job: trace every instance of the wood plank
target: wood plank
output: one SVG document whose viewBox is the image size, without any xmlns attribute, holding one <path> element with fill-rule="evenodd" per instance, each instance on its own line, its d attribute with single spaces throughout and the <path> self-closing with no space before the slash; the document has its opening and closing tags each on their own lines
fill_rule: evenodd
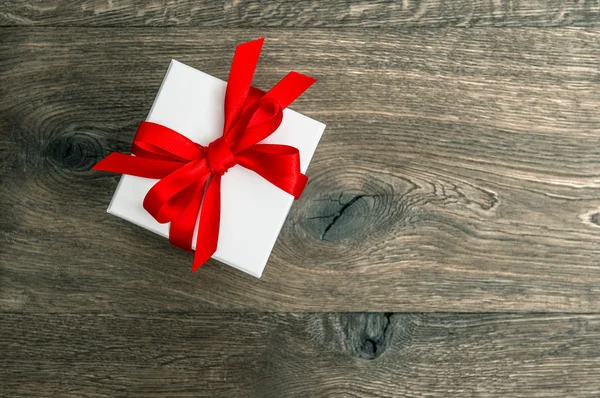
<svg viewBox="0 0 600 398">
<path fill-rule="evenodd" d="M 273 2 L 258 2 L 245 0 L 191 1 L 93 0 L 76 1 L 70 0 L 7 0 L 0 3 L 0 26 L 34 25 L 55 26 L 191 26 L 214 27 L 372 27 L 397 28 L 401 27 L 494 26 L 600 26 L 600 4 L 596 1 L 543 0 L 539 1 L 515 0 L 468 0 L 368 1 L 323 0 L 306 2 L 289 0 Z"/>
<path fill-rule="evenodd" d="M 108 315 L 34 315 L 4 314 L 0 319 L 0 343 L 3 365 L 0 370 L 3 393 L 12 397 L 55 396 L 66 397 L 100 397 L 124 395 L 138 397 L 328 397 L 332 396 L 371 397 L 459 396 L 464 397 L 590 397 L 600 395 L 600 315 L 540 315 L 342 314 L 288 314 Z"/>
<path fill-rule="evenodd" d="M 292 68 L 312 74 L 320 80 L 293 108 L 329 125 L 309 171 L 309 185 L 289 216 L 261 281 L 214 262 L 190 276 L 191 255 L 171 247 L 166 240 L 104 213 L 119 177 L 90 171 L 92 164 L 112 150 L 127 151 L 138 122 L 145 118 L 171 57 L 225 79 L 234 44 L 266 33 L 258 30 L 133 29 L 5 28 L 0 45 L 2 189 L 0 193 L 0 229 L 3 234 L 0 253 L 0 308 L 14 311 L 93 312 L 233 310 L 304 311 L 536 311 L 599 312 L 600 299 L 600 30 L 515 29 L 425 30 L 398 33 L 321 30 L 270 31 L 255 81 L 258 87 L 267 88 Z"/>
</svg>

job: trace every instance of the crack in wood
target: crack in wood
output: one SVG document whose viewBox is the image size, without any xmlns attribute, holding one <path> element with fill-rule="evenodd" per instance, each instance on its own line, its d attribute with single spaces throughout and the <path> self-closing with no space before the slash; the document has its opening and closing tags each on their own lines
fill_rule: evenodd
<svg viewBox="0 0 600 398">
<path fill-rule="evenodd" d="M 343 214 L 349 208 L 360 199 L 366 195 L 355 195 L 351 200 L 344 204 L 341 203 L 341 195 L 340 198 L 340 203 L 342 206 L 340 210 L 334 215 L 330 223 L 326 226 L 324 230 L 320 236 L 320 240 L 323 241 L 325 236 Z"/>
</svg>

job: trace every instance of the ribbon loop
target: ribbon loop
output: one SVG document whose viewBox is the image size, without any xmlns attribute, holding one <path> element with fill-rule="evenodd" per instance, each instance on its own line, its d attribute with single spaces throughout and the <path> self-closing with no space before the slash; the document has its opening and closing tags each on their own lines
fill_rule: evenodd
<svg viewBox="0 0 600 398">
<path fill-rule="evenodd" d="M 158 179 L 157 183 L 149 190 L 144 199 L 143 206 L 159 223 L 171 223 L 169 237 L 172 244 L 190 252 L 197 219 L 200 214 L 192 273 L 211 257 L 217 249 L 220 222 L 221 178 L 232 166 L 239 165 L 253 171 L 297 199 L 304 188 L 307 178 L 300 170 L 299 150 L 288 145 L 258 144 L 277 130 L 283 119 L 283 110 L 309 87 L 316 79 L 292 71 L 266 93 L 250 87 L 264 38 L 238 45 L 233 59 L 225 95 L 223 135 L 205 147 L 193 142 L 175 131 L 156 123 L 142 122 L 134 139 L 131 151 L 135 156 L 113 153 L 95 165 L 93 169 Z"/>
<path fill-rule="evenodd" d="M 237 126 L 235 126 L 236 132 L 232 137 L 232 148 L 236 154 L 256 144 L 271 135 L 280 125 L 283 119 L 283 111 L 277 100 L 270 98 L 261 98 L 243 114 Z"/>
<path fill-rule="evenodd" d="M 160 223 L 164 223 L 171 222 L 179 216 L 184 210 L 184 203 L 177 199 L 179 194 L 195 183 L 203 183 L 207 181 L 211 174 L 210 170 L 205 159 L 197 159 L 186 164 L 160 180 L 149 190 L 144 199 L 143 204 L 144 209 L 149 213 Z"/>
</svg>

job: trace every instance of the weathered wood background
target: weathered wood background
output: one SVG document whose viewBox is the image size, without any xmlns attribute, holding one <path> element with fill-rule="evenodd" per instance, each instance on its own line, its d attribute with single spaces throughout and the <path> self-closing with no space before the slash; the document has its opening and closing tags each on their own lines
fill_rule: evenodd
<svg viewBox="0 0 600 398">
<path fill-rule="evenodd" d="M 3 350 L 3 387 L 13 396 L 130 396 L 147 397 L 168 396 L 247 397 L 406 397 L 427 396 L 570 397 L 579 396 L 596 397 L 600 395 L 600 315 L 496 315 L 380 314 L 221 314 L 90 315 L 74 314 L 6 314 L 0 320 L 0 326 L 12 332 L 0 337 Z"/>
<path fill-rule="evenodd" d="M 350 396 L 600 396 L 600 82 L 600 3 L 596 1 L 320 1 L 304 2 L 87 0 L 7 1 L 0 3 L 0 312 L 0 396 L 198 396 L 289 397 Z M 171 247 L 165 240 L 104 212 L 119 177 L 90 171 L 92 164 L 112 150 L 127 151 L 138 122 L 145 118 L 171 57 L 225 79 L 235 44 L 261 36 L 267 39 L 254 84 L 266 89 L 292 68 L 320 79 L 293 107 L 329 125 L 308 172 L 310 183 L 289 216 L 261 281 L 213 261 L 190 276 L 191 255 Z"/>
</svg>

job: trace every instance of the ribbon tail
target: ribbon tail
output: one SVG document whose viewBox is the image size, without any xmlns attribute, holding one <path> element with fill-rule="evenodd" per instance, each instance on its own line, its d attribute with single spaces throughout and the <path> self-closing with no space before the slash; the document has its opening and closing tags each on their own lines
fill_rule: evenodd
<svg viewBox="0 0 600 398">
<path fill-rule="evenodd" d="M 171 244 L 181 249 L 192 252 L 192 246 L 193 236 L 203 197 L 206 184 L 203 182 L 198 182 L 187 188 L 176 196 L 181 197 L 181 206 L 186 209 L 176 218 L 171 222 L 169 236 L 169 240 Z"/>
<path fill-rule="evenodd" d="M 263 99 L 275 99 L 280 104 L 281 108 L 285 109 L 314 83 L 317 82 L 315 78 L 292 71 L 285 76 L 263 96 Z"/>
<path fill-rule="evenodd" d="M 263 38 L 238 45 L 234 54 L 227 84 L 224 105 L 224 135 L 227 134 L 241 113 L 249 93 L 252 80 L 262 47 L 265 38 Z"/>
<path fill-rule="evenodd" d="M 92 169 L 95 170 L 131 175 L 145 178 L 160 179 L 171 173 L 183 165 L 182 163 L 168 160 L 161 160 L 128 155 L 123 153 L 113 152 L 96 164 Z"/>
<path fill-rule="evenodd" d="M 202 204 L 200 215 L 200 220 L 198 228 L 198 234 L 196 242 L 195 255 L 192 270 L 194 272 L 210 259 L 217 249 L 220 225 L 221 182 L 221 175 L 214 175 L 208 183 Z"/>
</svg>

